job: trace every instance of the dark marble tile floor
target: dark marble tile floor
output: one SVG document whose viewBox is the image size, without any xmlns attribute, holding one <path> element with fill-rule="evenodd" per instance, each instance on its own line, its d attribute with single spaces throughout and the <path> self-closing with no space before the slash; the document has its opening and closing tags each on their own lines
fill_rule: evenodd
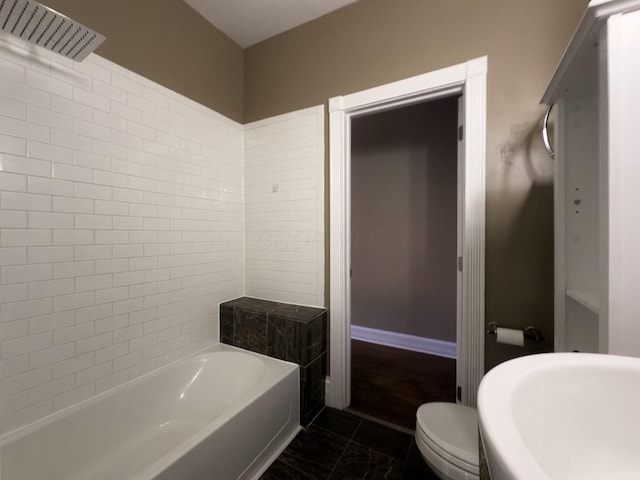
<svg viewBox="0 0 640 480">
<path fill-rule="evenodd" d="M 412 435 L 394 429 L 350 413 L 326 407 L 307 429 L 302 430 L 286 449 L 262 476 L 260 480 L 364 480 L 437 480 L 436 475 L 431 471 L 422 458 Z"/>
</svg>

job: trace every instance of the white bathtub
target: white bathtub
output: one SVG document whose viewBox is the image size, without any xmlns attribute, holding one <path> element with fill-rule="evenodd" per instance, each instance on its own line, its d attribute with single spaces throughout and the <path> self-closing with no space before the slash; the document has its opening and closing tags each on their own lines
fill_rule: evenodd
<svg viewBox="0 0 640 480">
<path fill-rule="evenodd" d="M 299 430 L 299 389 L 298 366 L 222 344 L 218 344 L 200 353 L 172 364 L 3 437 L 0 443 L 0 479 L 5 480 L 205 480 L 253 479 L 258 477 L 286 446 Z"/>
</svg>

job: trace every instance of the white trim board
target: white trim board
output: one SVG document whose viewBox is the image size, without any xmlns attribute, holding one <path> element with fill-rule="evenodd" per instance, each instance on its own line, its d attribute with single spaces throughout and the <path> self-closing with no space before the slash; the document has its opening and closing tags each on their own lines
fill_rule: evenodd
<svg viewBox="0 0 640 480">
<path fill-rule="evenodd" d="M 351 360 L 350 356 L 351 298 L 350 259 L 351 231 L 350 189 L 351 161 L 351 120 L 358 116 L 462 93 L 461 117 L 464 122 L 464 137 L 459 154 L 462 158 L 461 181 L 462 235 L 460 249 L 463 267 L 460 281 L 461 298 L 457 317 L 457 351 L 456 374 L 460 395 L 459 402 L 475 407 L 478 386 L 484 373 L 485 255 L 485 190 L 486 80 L 488 64 L 488 57 L 480 57 L 463 63 L 359 92 L 329 99 L 329 157 L 330 287 L 330 379 L 327 383 L 325 399 L 328 406 L 343 409 L 351 403 Z"/>
<path fill-rule="evenodd" d="M 400 333 L 374 329 L 366 327 L 351 325 L 351 339 L 407 350 L 419 352 L 453 359 L 457 359 L 457 346 L 455 342 L 452 342 Z"/>
</svg>

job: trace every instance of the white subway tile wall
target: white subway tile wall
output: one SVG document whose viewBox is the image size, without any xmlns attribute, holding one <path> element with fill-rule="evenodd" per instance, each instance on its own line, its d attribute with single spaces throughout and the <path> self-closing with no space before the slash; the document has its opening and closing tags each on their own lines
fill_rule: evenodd
<svg viewBox="0 0 640 480">
<path fill-rule="evenodd" d="M 0 433 L 5 433 L 122 383 L 218 340 L 218 303 L 244 295 L 243 126 L 93 54 L 80 65 L 2 34 L 0 45 Z"/>
<path fill-rule="evenodd" d="M 325 307 L 324 292 L 324 106 L 317 106 L 245 125 L 244 153 L 245 163 L 245 216 L 246 244 L 245 248 L 246 294 L 266 299 L 315 306 Z"/>
</svg>

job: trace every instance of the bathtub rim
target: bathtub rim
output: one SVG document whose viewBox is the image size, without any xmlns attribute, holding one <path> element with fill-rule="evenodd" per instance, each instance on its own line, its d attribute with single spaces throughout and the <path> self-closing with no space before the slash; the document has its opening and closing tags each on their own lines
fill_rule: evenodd
<svg viewBox="0 0 640 480">
<path fill-rule="evenodd" d="M 267 390 L 263 389 L 251 395 L 234 405 L 234 409 L 226 412 L 211 422 L 178 445 L 167 454 L 151 463 L 130 480 L 143 480 L 161 474 L 175 462 L 205 440 L 216 428 L 227 423 L 238 413 L 259 401 Z M 268 387 L 271 389 L 286 381 L 287 377 L 296 372 L 296 396 L 293 402 L 298 405 L 298 418 L 297 427 L 280 445 L 276 450 L 277 454 L 270 454 L 263 458 L 262 457 L 266 450 L 271 446 L 271 442 L 264 447 L 262 451 L 242 473 L 239 479 L 254 480 L 259 478 L 270 465 L 295 437 L 302 428 L 299 421 L 299 407 L 300 403 L 299 382 L 299 365 L 291 362 L 283 361 L 268 356 L 229 345 L 220 343 L 222 347 L 221 351 L 232 351 L 256 356 L 262 359 L 268 359 L 267 362 L 282 363 L 296 367 L 285 372 Z M 285 430 L 292 420 L 290 411 L 289 419 L 277 432 L 272 441 L 279 437 Z M 254 465 L 258 466 L 255 470 L 257 474 L 246 478 L 246 473 L 251 470 Z M 197 353 L 181 359 L 186 360 Z"/>
<path fill-rule="evenodd" d="M 299 419 L 300 403 L 299 374 L 295 373 L 295 397 L 294 401 L 295 407 L 290 412 L 288 421 L 283 424 L 271 440 L 244 470 L 236 480 L 258 480 L 262 475 L 288 446 L 302 429 Z M 168 460 L 169 455 L 162 457 L 150 464 L 129 480 L 145 480 L 152 475 L 161 475 L 177 460 L 188 453 L 206 439 L 216 429 L 208 429 L 199 431 L 175 448 L 172 452 L 178 452 L 178 449 L 183 449 L 179 455 L 174 455 L 172 461 Z M 260 394 L 242 402 L 241 407 L 231 412 L 227 412 L 210 424 L 221 426 L 234 419 L 236 413 L 246 409 L 260 400 L 267 390 L 262 390 Z M 271 385 L 270 388 L 275 388 L 279 383 L 287 382 L 289 377 L 296 372 L 292 369 Z M 296 412 L 298 418 L 294 428 L 287 434 L 287 427 L 291 428 L 292 412 Z"/>
<path fill-rule="evenodd" d="M 215 348 L 214 352 L 217 351 L 232 351 L 255 356 L 267 361 L 286 364 L 294 368 L 294 370 L 299 370 L 299 365 L 297 364 L 233 346 L 220 342 L 214 342 L 196 351 L 166 363 L 161 366 L 107 390 L 50 414 L 35 421 L 27 424 L 5 434 L 0 436 L 0 460 L 1 458 L 1 450 L 6 444 L 19 439 L 31 433 L 39 428 L 49 425 L 60 418 L 68 416 L 90 404 L 95 403 L 116 394 L 122 390 L 142 382 L 146 379 L 155 376 L 165 369 Z M 257 398 L 254 394 L 249 398 L 244 400 L 241 404 L 243 407 L 253 402 Z M 217 418 L 213 423 L 217 423 L 220 418 L 228 419 L 230 412 L 226 412 L 222 416 Z M 198 435 L 200 431 L 193 436 Z"/>
</svg>

